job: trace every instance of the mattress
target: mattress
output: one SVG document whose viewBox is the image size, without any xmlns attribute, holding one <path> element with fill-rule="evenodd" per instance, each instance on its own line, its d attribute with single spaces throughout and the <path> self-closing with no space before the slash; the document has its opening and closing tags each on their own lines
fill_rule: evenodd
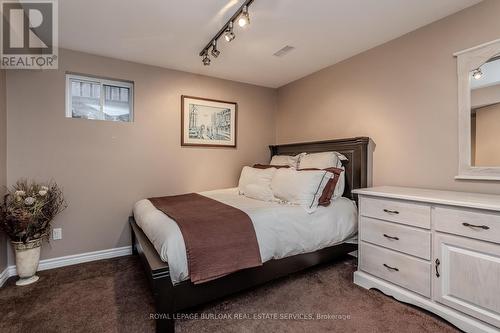
<svg viewBox="0 0 500 333">
<path fill-rule="evenodd" d="M 344 197 L 338 198 L 327 207 L 320 206 L 313 214 L 307 213 L 302 207 L 274 202 L 268 202 L 252 199 L 238 194 L 238 188 L 226 189 L 202 192 L 200 194 L 244 211 L 251 219 L 254 227 L 259 247 L 262 262 L 315 251 L 327 247 L 352 240 L 357 232 L 357 210 L 354 202 Z M 157 210 L 149 200 L 145 199 L 136 203 L 133 211 L 136 222 L 154 246 L 163 261 L 168 262 L 171 279 L 174 284 L 187 280 L 189 276 L 185 245 L 182 234 L 177 224 L 161 211 Z"/>
</svg>

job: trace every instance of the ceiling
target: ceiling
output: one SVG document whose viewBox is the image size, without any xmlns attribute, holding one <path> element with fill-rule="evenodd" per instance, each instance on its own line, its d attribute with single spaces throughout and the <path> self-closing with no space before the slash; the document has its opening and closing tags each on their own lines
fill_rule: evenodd
<svg viewBox="0 0 500 333">
<path fill-rule="evenodd" d="M 219 47 L 222 53 L 210 66 L 203 66 L 198 53 L 239 7 L 244 0 L 65 0 L 59 2 L 60 46 L 64 48 L 216 77 L 276 88 L 416 29 L 481 1 L 478 0 L 255 0 L 250 8 L 251 24 L 244 29 L 235 26 L 236 39 L 230 43 L 220 40 Z M 274 57 L 274 53 L 286 45 L 295 46 L 294 50 L 283 57 Z"/>
</svg>

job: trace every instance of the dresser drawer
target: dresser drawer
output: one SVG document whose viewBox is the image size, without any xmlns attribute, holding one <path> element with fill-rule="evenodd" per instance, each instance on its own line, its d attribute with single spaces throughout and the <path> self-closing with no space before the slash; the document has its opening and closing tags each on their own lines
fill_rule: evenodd
<svg viewBox="0 0 500 333">
<path fill-rule="evenodd" d="M 415 228 L 365 217 L 360 217 L 360 236 L 361 240 L 405 253 L 425 259 L 430 261 L 431 239 L 430 231 Z"/>
<path fill-rule="evenodd" d="M 361 242 L 360 245 L 360 251 L 359 268 L 363 271 L 398 285 L 409 290 L 422 295 L 426 297 L 430 297 L 431 281 L 431 267 L 430 263 L 425 261 L 402 254 L 376 246 Z"/>
<path fill-rule="evenodd" d="M 500 243 L 500 215 L 496 214 L 492 214 L 485 211 L 468 210 L 466 209 L 442 207 L 436 207 L 433 214 L 435 230 L 439 231 L 487 241 L 498 243 Z"/>
<path fill-rule="evenodd" d="M 360 201 L 360 214 L 363 216 L 386 220 L 414 226 L 424 228 L 430 229 L 430 206 L 421 204 L 389 199 L 382 199 L 367 197 L 362 197 Z"/>
</svg>

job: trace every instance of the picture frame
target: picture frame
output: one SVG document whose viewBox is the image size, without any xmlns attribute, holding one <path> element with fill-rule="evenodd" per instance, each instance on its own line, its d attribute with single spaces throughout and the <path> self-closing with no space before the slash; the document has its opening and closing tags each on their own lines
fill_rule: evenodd
<svg viewBox="0 0 500 333">
<path fill-rule="evenodd" d="M 181 98 L 181 146 L 218 147 L 227 147 L 236 148 L 237 142 L 237 103 L 213 99 L 182 95 Z"/>
</svg>

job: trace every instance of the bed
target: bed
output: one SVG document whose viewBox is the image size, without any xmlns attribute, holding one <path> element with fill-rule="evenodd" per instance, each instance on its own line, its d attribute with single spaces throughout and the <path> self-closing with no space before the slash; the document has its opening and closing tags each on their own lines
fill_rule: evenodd
<svg viewBox="0 0 500 333">
<path fill-rule="evenodd" d="M 311 153 L 329 151 L 337 151 L 349 159 L 344 163 L 346 184 L 343 198 L 339 198 L 328 207 L 323 207 L 314 214 L 309 215 L 300 211 L 300 207 L 288 207 L 275 203 L 259 201 L 239 196 L 236 189 L 228 189 L 204 192 L 200 194 L 238 208 L 245 212 L 251 217 L 259 243 L 263 265 L 238 271 L 215 280 L 200 284 L 192 283 L 189 278 L 182 237 L 174 222 L 157 210 L 146 200 L 138 202 L 134 208 L 134 217 L 129 217 L 132 233 L 133 252 L 140 256 L 153 292 L 156 308 L 156 332 L 175 332 L 174 320 L 175 314 L 193 307 L 266 282 L 313 266 L 333 260 L 357 249 L 357 245 L 350 241 L 356 230 L 356 209 L 353 202 L 357 199 L 350 190 L 367 186 L 368 179 L 368 149 L 369 139 L 365 137 L 356 138 L 270 146 L 271 155 L 293 155 L 303 152 Z M 278 235 L 288 229 L 288 234 L 286 238 L 289 243 L 278 241 Z M 271 210 L 274 214 L 273 224 L 268 223 Z M 333 219 L 336 227 L 332 228 Z"/>
</svg>

